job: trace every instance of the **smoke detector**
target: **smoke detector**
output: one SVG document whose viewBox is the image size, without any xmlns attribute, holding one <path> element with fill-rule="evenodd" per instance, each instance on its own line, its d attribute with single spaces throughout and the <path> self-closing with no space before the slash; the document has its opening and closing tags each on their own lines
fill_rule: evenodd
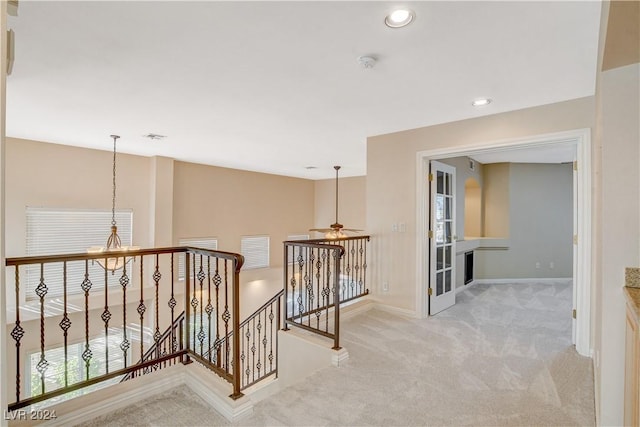
<svg viewBox="0 0 640 427">
<path fill-rule="evenodd" d="M 362 68 L 367 69 L 372 69 L 374 66 L 376 62 L 376 58 L 375 58 L 371 56 L 360 56 L 357 58 L 357 62 L 361 65 Z"/>
</svg>

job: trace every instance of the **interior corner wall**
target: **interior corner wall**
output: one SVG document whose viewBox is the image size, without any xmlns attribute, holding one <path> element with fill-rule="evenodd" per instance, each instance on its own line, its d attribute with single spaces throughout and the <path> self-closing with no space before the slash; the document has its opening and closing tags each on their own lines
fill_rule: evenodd
<svg viewBox="0 0 640 427">
<path fill-rule="evenodd" d="M 484 165 L 484 174 L 483 201 L 482 205 L 483 209 L 483 227 L 484 233 L 482 237 L 486 237 L 508 239 L 510 232 L 509 228 L 510 222 L 510 163 L 494 163 Z"/>
<path fill-rule="evenodd" d="M 417 233 L 417 203 L 424 202 L 416 199 L 416 182 L 417 153 L 424 150 L 469 147 L 479 143 L 529 137 L 544 134 L 592 127 L 594 123 L 595 103 L 594 96 L 569 101 L 491 115 L 367 138 L 367 169 L 366 204 L 367 228 L 372 236 L 370 271 L 373 285 L 388 282 L 389 290 L 385 293 L 378 287 L 372 287 L 372 294 L 382 302 L 398 308 L 415 311 L 417 307 L 416 288 L 423 285 L 416 282 L 416 249 L 421 237 Z M 403 222 L 407 225 L 405 233 L 391 233 L 391 225 L 395 222 Z"/>
<path fill-rule="evenodd" d="M 600 363 L 596 367 L 596 375 L 599 380 L 599 424 L 604 425 L 623 425 L 625 332 L 625 299 L 623 292 L 625 267 L 640 267 L 640 225 L 638 219 L 640 215 L 640 201 L 638 192 L 640 151 L 640 63 L 601 72 L 599 94 L 601 104 L 599 138 L 598 144 L 601 151 L 601 186 L 599 196 L 601 200 L 601 217 L 599 238 L 601 242 L 601 272 L 595 279 L 600 297 L 596 304 L 601 320 L 596 326 L 600 331 L 596 359 Z"/>
<path fill-rule="evenodd" d="M 338 221 L 347 228 L 352 228 L 366 230 L 366 176 L 353 177 L 339 178 L 339 204 Z M 315 196 L 314 205 L 314 228 L 326 228 L 335 222 L 335 179 L 326 179 L 314 181 L 314 192 Z M 317 235 L 318 238 L 323 236 Z"/>
<path fill-rule="evenodd" d="M 511 163 L 508 170 L 509 207 L 508 205 L 509 248 L 505 250 L 481 250 L 476 252 L 476 261 L 477 277 L 485 279 L 526 278 L 570 278 L 573 274 L 573 168 L 571 164 L 545 164 Z"/>
<path fill-rule="evenodd" d="M 291 234 L 306 234 L 313 225 L 314 211 L 314 182 L 310 180 L 175 161 L 174 165 L 173 202 L 173 236 L 175 245 L 182 238 L 217 237 L 219 250 L 241 253 L 241 236 L 270 235 L 270 267 L 250 270 L 242 269 L 241 276 L 242 317 L 251 313 L 282 288 L 283 250 L 282 242 Z"/>
</svg>

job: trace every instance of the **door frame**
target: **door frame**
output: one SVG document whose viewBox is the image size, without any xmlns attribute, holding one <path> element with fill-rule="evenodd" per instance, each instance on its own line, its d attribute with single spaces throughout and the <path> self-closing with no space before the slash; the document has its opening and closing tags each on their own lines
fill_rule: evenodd
<svg viewBox="0 0 640 427">
<path fill-rule="evenodd" d="M 561 132 L 499 140 L 459 146 L 420 151 L 416 153 L 416 221 L 417 227 L 416 250 L 416 314 L 421 318 L 428 317 L 429 241 L 428 237 L 429 223 L 429 187 L 428 183 L 429 161 L 441 159 L 489 152 L 557 145 L 569 145 L 576 148 L 577 168 L 574 173 L 578 191 L 574 195 L 574 205 L 578 211 L 573 213 L 577 221 L 574 227 L 577 238 L 573 244 L 574 286 L 574 294 L 575 308 L 578 314 L 574 322 L 576 351 L 583 356 L 592 357 L 592 302 L 593 286 L 591 278 L 592 255 L 591 251 L 592 233 L 592 197 L 591 193 L 592 163 L 591 132 L 589 128 Z"/>
</svg>

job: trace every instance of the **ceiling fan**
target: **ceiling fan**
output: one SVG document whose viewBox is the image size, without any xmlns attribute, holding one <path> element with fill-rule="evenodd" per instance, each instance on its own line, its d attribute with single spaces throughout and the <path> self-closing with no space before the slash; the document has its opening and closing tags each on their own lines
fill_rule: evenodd
<svg viewBox="0 0 640 427">
<path fill-rule="evenodd" d="M 331 224 L 329 228 L 313 228 L 308 231 L 315 231 L 325 233 L 325 238 L 330 239 L 335 239 L 347 237 L 347 235 L 343 232 L 359 232 L 364 230 L 346 228 L 341 224 L 338 221 L 338 176 L 341 166 L 333 166 L 336 171 L 336 180 L 335 184 L 336 188 L 335 193 L 336 200 L 335 201 L 335 209 L 336 213 L 335 219 L 335 223 Z"/>
</svg>

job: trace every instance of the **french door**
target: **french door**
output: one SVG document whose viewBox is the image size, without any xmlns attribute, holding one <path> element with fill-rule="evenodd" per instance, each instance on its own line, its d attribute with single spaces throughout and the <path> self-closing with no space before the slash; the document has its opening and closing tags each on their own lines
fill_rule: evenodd
<svg viewBox="0 0 640 427">
<path fill-rule="evenodd" d="M 430 222 L 429 239 L 430 243 L 429 296 L 429 314 L 434 315 L 455 304 L 455 257 L 456 253 L 455 208 L 456 171 L 454 167 L 435 161 L 431 161 L 429 178 L 430 190 Z"/>
</svg>

